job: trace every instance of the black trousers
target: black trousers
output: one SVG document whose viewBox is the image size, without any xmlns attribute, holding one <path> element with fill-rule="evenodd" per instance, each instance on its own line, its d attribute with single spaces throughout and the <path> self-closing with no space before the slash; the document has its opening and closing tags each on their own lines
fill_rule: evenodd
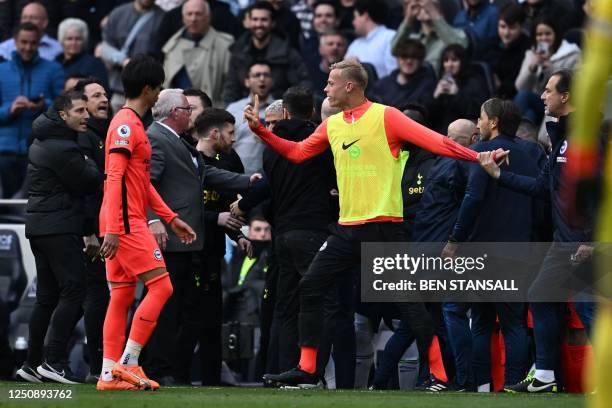
<svg viewBox="0 0 612 408">
<path fill-rule="evenodd" d="M 280 372 L 286 371 L 293 367 L 297 366 L 299 360 L 298 335 L 299 296 L 298 289 L 299 282 L 306 273 L 314 257 L 325 241 L 328 235 L 325 231 L 307 230 L 293 230 L 278 235 L 275 239 L 275 253 L 279 268 L 278 285 L 278 291 L 274 313 L 279 325 L 278 348 L 279 367 Z"/>
<path fill-rule="evenodd" d="M 93 261 L 87 259 L 87 287 L 84 305 L 84 319 L 89 361 L 90 373 L 98 375 L 101 372 L 103 339 L 102 334 L 104 321 L 109 301 L 110 295 L 108 285 L 106 279 L 105 264 L 97 258 Z"/>
<path fill-rule="evenodd" d="M 274 249 L 272 249 L 268 258 L 268 269 L 265 275 L 265 282 L 264 291 L 262 297 L 260 315 L 260 330 L 261 334 L 260 341 L 260 350 L 256 357 L 255 374 L 255 379 L 260 379 L 265 372 L 278 372 L 278 344 L 279 326 L 274 319 L 274 312 L 276 301 L 278 294 L 278 277 L 279 269 L 277 259 L 274 255 Z"/>
<path fill-rule="evenodd" d="M 355 382 L 356 342 L 354 326 L 354 292 L 346 290 L 354 284 L 354 277 L 350 275 L 345 275 L 338 278 L 333 288 L 326 296 L 324 304 L 324 324 L 322 337 L 319 346 L 317 357 L 317 370 L 319 374 L 323 375 L 331 353 L 334 363 L 336 389 L 353 389 Z"/>
<path fill-rule="evenodd" d="M 204 251 L 194 261 L 196 274 L 192 285 L 186 285 L 185 307 L 182 314 L 180 326 L 177 337 L 177 362 L 175 372 L 175 376 L 178 382 L 185 384 L 191 384 L 191 369 L 193 361 L 193 350 L 199 342 L 200 369 L 202 378 L 202 385 L 212 386 L 220 384 L 220 377 L 222 358 L 221 331 L 222 321 L 222 306 L 221 267 L 222 257 L 211 255 L 207 256 Z"/>
<path fill-rule="evenodd" d="M 347 226 L 337 225 L 333 227 L 324 247 L 318 252 L 306 274 L 301 281 L 299 286 L 300 296 L 300 308 L 299 323 L 300 345 L 318 347 L 320 342 L 323 325 L 323 309 L 325 295 L 333 288 L 334 284 L 340 277 L 352 274 L 355 269 L 360 266 L 361 242 L 401 242 L 404 238 L 400 223 L 379 222 L 353 226 Z M 414 333 L 421 355 L 426 355 L 433 335 L 433 322 L 423 303 L 397 303 L 403 319 L 410 322 L 411 329 Z M 352 293 L 352 287 L 347 287 L 344 291 Z"/>
<path fill-rule="evenodd" d="M 14 356 L 9 343 L 9 335 L 8 331 L 9 321 L 9 312 L 7 304 L 0 298 L 0 380 L 9 380 L 14 367 Z"/>
<path fill-rule="evenodd" d="M 165 252 L 164 257 L 173 288 L 173 293 L 162 310 L 158 319 L 157 325 L 145 349 L 145 354 L 143 362 L 143 367 L 146 373 L 152 378 L 175 377 L 178 366 L 178 361 L 190 361 L 193 354 L 193 348 L 189 349 L 179 348 L 177 341 L 177 334 L 182 325 L 183 318 L 190 313 L 197 313 L 193 310 L 198 300 L 193 298 L 194 293 L 190 288 L 195 285 L 195 276 L 200 274 L 201 263 L 199 259 L 199 252 Z"/>
<path fill-rule="evenodd" d="M 83 240 L 81 236 L 75 235 L 54 235 L 29 238 L 31 248 L 34 255 L 37 272 L 37 282 L 36 301 L 29 324 L 29 345 L 27 361 L 30 366 L 35 367 L 41 364 L 43 357 L 43 346 L 47 330 L 49 330 L 45 359 L 50 363 L 56 363 L 67 359 L 67 346 L 75 326 L 82 316 L 86 290 L 87 267 L 83 251 Z"/>
</svg>

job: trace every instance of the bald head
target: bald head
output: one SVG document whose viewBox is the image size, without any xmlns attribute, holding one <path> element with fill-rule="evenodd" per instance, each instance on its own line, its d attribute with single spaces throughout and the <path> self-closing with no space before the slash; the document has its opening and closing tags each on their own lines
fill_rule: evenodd
<svg viewBox="0 0 612 408">
<path fill-rule="evenodd" d="M 322 103 L 321 108 L 321 117 L 322 121 L 326 120 L 329 117 L 335 114 L 340 112 L 342 110 L 339 108 L 330 107 L 329 98 L 326 97 Z"/>
<path fill-rule="evenodd" d="M 22 9 L 21 18 L 21 23 L 30 22 L 37 26 L 42 33 L 45 30 L 48 24 L 48 16 L 45 7 L 40 3 L 35 2 L 27 5 Z"/>
<path fill-rule="evenodd" d="M 448 128 L 447 134 L 449 138 L 465 147 L 466 147 L 472 144 L 477 133 L 477 128 L 475 124 L 471 121 L 466 119 L 458 119 L 450 124 Z"/>
</svg>

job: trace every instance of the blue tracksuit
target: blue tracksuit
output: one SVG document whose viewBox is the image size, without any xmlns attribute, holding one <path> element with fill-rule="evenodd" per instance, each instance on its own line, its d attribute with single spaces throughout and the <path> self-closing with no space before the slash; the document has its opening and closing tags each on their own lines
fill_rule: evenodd
<svg viewBox="0 0 612 408">
<path fill-rule="evenodd" d="M 568 142 L 566 138 L 567 125 L 570 115 L 560 118 L 559 123 L 547 122 L 547 130 L 552 142 L 553 150 L 546 165 L 537 177 L 526 177 L 502 170 L 499 180 L 500 184 L 535 196 L 550 200 L 552 206 L 553 236 L 554 241 L 544 260 L 537 278 L 530 290 L 530 296 L 532 300 L 530 304 L 534 320 L 534 332 L 536 343 L 536 369 L 553 370 L 558 366 L 564 307 L 564 303 L 538 302 L 538 293 L 555 284 L 566 276 L 571 267 L 569 259 L 581 242 L 591 242 L 591 227 L 577 228 L 568 223 L 561 194 L 564 188 L 563 171 L 567 161 Z M 593 304 L 588 301 L 577 305 L 576 309 L 587 331 L 590 332 L 590 325 L 594 309 Z"/>
</svg>

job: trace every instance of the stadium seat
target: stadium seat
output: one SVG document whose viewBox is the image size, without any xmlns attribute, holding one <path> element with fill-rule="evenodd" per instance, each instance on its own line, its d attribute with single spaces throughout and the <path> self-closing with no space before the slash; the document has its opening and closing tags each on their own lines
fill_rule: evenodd
<svg viewBox="0 0 612 408">
<path fill-rule="evenodd" d="M 0 299 L 7 304 L 9 313 L 16 309 L 27 284 L 27 276 L 23 265 L 21 252 L 18 235 L 14 231 L 8 230 L 0 230 Z"/>
</svg>

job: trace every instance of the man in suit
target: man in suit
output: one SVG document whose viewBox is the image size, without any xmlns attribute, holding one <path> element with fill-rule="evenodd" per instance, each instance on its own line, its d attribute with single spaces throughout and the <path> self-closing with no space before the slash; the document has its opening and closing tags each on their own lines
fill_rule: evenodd
<svg viewBox="0 0 612 408">
<path fill-rule="evenodd" d="M 187 312 L 186 308 L 197 308 L 200 299 L 191 299 L 188 293 L 195 293 L 190 290 L 190 285 L 197 285 L 197 279 L 200 273 L 200 255 L 203 248 L 204 226 L 205 222 L 203 192 L 204 185 L 228 190 L 241 191 L 248 189 L 251 180 L 249 176 L 229 172 L 205 165 L 197 151 L 178 135 L 188 130 L 191 107 L 181 89 L 168 89 L 161 92 L 153 111 L 154 121 L 147 132 L 152 147 L 151 170 L 151 181 L 165 202 L 194 228 L 198 238 L 189 246 L 182 244 L 175 236 L 167 234 L 165 225 L 154 214 L 150 214 L 150 229 L 154 235 L 163 253 L 171 279 L 174 292 L 162 312 L 148 348 L 148 356 L 144 364 L 150 375 L 160 379 L 160 383 L 168 385 L 175 383 L 176 361 L 185 361 L 175 357 L 180 353 L 191 353 L 193 350 L 178 350 L 175 345 L 182 318 Z"/>
</svg>

